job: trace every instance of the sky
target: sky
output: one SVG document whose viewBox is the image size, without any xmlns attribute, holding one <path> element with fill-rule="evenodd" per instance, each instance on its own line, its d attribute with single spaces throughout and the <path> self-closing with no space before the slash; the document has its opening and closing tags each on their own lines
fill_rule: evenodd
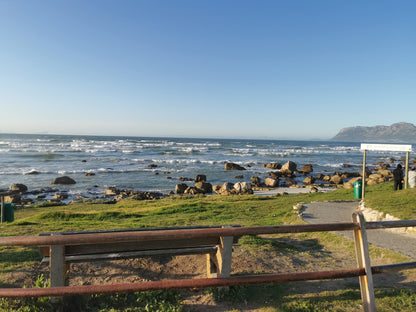
<svg viewBox="0 0 416 312">
<path fill-rule="evenodd" d="M 343 127 L 387 125 L 402 121 L 415 123 L 416 110 L 416 1 L 296 0 L 121 0 L 0 0 L 0 133 L 32 133 L 221 138 L 296 139 L 316 140 L 333 138 Z"/>
</svg>

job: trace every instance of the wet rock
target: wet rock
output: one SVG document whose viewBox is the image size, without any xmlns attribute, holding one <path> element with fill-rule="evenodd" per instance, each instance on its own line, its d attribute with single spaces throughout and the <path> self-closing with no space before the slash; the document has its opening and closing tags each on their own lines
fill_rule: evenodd
<svg viewBox="0 0 416 312">
<path fill-rule="evenodd" d="M 56 199 L 63 200 L 68 198 L 68 194 L 66 193 L 57 193 L 54 195 L 54 199 Z"/>
<path fill-rule="evenodd" d="M 120 190 L 118 188 L 114 187 L 108 187 L 105 191 L 104 195 L 107 196 L 115 196 L 119 194 L 120 194 Z"/>
<path fill-rule="evenodd" d="M 311 177 L 313 176 L 310 176 L 306 177 L 303 181 L 303 183 L 306 185 L 310 185 L 314 183 L 315 183 L 315 178 Z"/>
<path fill-rule="evenodd" d="M 22 184 L 12 184 L 9 188 L 9 190 L 15 192 L 24 193 L 28 191 L 28 187 L 26 185 Z"/>
<path fill-rule="evenodd" d="M 258 176 L 254 176 L 250 178 L 251 183 L 256 186 L 260 186 L 261 184 L 261 180 Z"/>
<path fill-rule="evenodd" d="M 67 176 L 61 176 L 63 177 L 58 177 L 53 180 L 50 184 L 56 184 L 67 185 L 76 184 L 75 180 Z"/>
<path fill-rule="evenodd" d="M 276 170 L 281 168 L 281 165 L 278 163 L 269 163 L 264 166 L 269 169 L 273 169 Z"/>
<path fill-rule="evenodd" d="M 309 173 L 313 172 L 313 168 L 312 164 L 305 164 L 304 166 L 303 164 L 301 171 L 304 173 Z"/>
<path fill-rule="evenodd" d="M 291 161 L 288 161 L 288 162 L 284 164 L 281 168 L 281 171 L 286 171 L 288 170 L 292 172 L 296 171 L 297 167 L 297 164 Z"/>
<path fill-rule="evenodd" d="M 206 175 L 196 175 L 195 180 L 196 184 L 198 182 L 206 182 L 207 180 Z"/>
<path fill-rule="evenodd" d="M 225 163 L 224 168 L 224 170 L 246 170 L 245 168 L 237 164 L 233 163 Z"/>
</svg>

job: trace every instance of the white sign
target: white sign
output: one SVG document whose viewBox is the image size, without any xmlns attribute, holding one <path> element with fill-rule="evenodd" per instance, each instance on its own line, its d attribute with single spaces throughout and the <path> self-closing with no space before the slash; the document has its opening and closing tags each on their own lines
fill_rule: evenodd
<svg viewBox="0 0 416 312">
<path fill-rule="evenodd" d="M 390 144 L 368 144 L 362 143 L 361 146 L 361 150 L 380 151 L 394 151 L 411 152 L 412 150 L 412 145 L 408 145 Z"/>
</svg>

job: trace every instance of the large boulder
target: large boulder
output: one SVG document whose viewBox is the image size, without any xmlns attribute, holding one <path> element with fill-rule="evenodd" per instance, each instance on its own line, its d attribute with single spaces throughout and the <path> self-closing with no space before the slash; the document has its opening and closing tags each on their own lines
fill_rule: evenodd
<svg viewBox="0 0 416 312">
<path fill-rule="evenodd" d="M 315 178 L 311 176 L 306 177 L 303 181 L 304 184 L 306 185 L 310 185 L 314 183 L 315 183 Z"/>
<path fill-rule="evenodd" d="M 207 194 L 212 193 L 213 189 L 211 184 L 206 182 L 197 182 L 196 184 L 195 182 L 195 187 L 199 193 Z"/>
<path fill-rule="evenodd" d="M 291 161 L 288 161 L 288 162 L 283 165 L 282 164 L 281 171 L 289 171 L 293 172 L 296 171 L 297 167 L 297 164 Z"/>
<path fill-rule="evenodd" d="M 390 170 L 386 169 L 379 169 L 377 173 L 385 177 L 392 178 L 393 176 L 393 174 Z"/>
<path fill-rule="evenodd" d="M 213 188 L 214 192 L 220 195 L 232 195 L 234 192 L 234 184 L 227 182 L 223 184 L 221 184 L 215 185 Z"/>
<path fill-rule="evenodd" d="M 266 187 L 278 187 L 279 181 L 278 179 L 275 179 L 268 177 L 266 178 L 265 179 L 265 183 Z"/>
<path fill-rule="evenodd" d="M 239 194 L 252 194 L 253 192 L 251 184 L 246 182 L 238 182 L 234 184 L 234 190 Z"/>
<path fill-rule="evenodd" d="M 224 170 L 246 170 L 245 168 L 237 164 L 233 163 L 225 163 L 224 168 Z"/>
<path fill-rule="evenodd" d="M 106 188 L 106 189 L 104 193 L 105 196 L 115 196 L 120 194 L 120 190 L 118 188 L 114 187 L 110 187 Z"/>
<path fill-rule="evenodd" d="M 195 183 L 200 182 L 206 182 L 207 180 L 206 175 L 202 175 L 198 174 L 200 175 L 196 175 L 195 179 Z"/>
<path fill-rule="evenodd" d="M 181 184 L 177 184 L 175 187 L 175 192 L 178 194 L 184 194 L 185 191 L 188 187 L 188 185 L 184 183 L 179 183 Z"/>
<path fill-rule="evenodd" d="M 343 183 L 343 181 L 341 177 L 342 176 L 340 176 L 337 174 L 335 175 L 330 178 L 330 182 L 334 184 L 339 184 Z"/>
<path fill-rule="evenodd" d="M 282 168 L 280 167 L 282 166 L 278 163 L 267 163 L 265 167 L 269 169 L 274 169 L 274 170 Z"/>
<path fill-rule="evenodd" d="M 18 184 L 19 183 L 15 184 L 12 184 L 9 188 L 9 190 L 13 192 L 17 192 L 24 193 L 28 191 L 28 187 L 27 186 L 23 184 Z"/>
<path fill-rule="evenodd" d="M 313 168 L 312 164 L 306 164 L 302 166 L 302 170 L 300 170 L 304 173 L 309 173 L 313 172 Z"/>
<path fill-rule="evenodd" d="M 67 185 L 76 184 L 75 180 L 67 176 L 61 176 L 63 177 L 58 177 L 53 180 L 50 184 L 58 184 Z"/>
<path fill-rule="evenodd" d="M 256 186 L 260 186 L 261 185 L 261 181 L 260 177 L 256 176 L 254 176 L 250 178 L 251 183 Z"/>
</svg>

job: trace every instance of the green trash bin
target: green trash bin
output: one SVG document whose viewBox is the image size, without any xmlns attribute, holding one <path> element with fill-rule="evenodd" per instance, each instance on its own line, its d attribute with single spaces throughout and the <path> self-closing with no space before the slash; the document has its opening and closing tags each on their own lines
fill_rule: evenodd
<svg viewBox="0 0 416 312">
<path fill-rule="evenodd" d="M 361 199 L 362 197 L 362 182 L 360 181 L 356 181 L 354 184 L 354 198 L 357 199 Z"/>
<path fill-rule="evenodd" d="M 14 205 L 11 203 L 4 203 L 4 209 L 3 213 L 4 213 L 3 217 L 3 221 L 6 222 L 13 222 L 14 220 Z"/>
</svg>

